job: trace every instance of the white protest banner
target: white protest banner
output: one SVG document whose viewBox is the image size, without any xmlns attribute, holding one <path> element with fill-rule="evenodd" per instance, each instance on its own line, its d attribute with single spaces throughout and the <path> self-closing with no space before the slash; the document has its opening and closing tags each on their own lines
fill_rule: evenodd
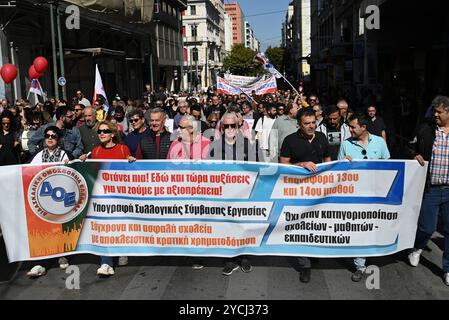
<svg viewBox="0 0 449 320">
<path fill-rule="evenodd" d="M 67 166 L 50 164 L 0 167 L 0 180 L 9 182 L 0 184 L 0 222 L 10 261 L 34 260 L 80 253 L 113 256 L 123 255 L 136 256 L 172 255 L 233 257 L 244 254 L 262 255 L 330 257 L 383 256 L 413 247 L 427 170 L 415 161 L 370 161 L 336 162 L 319 165 L 317 174 L 298 167 L 268 163 L 202 161 L 198 162 L 142 161 L 131 163 L 120 161 L 103 162 L 89 161 L 72 163 Z M 10 194 L 18 196 L 11 202 Z"/>
</svg>

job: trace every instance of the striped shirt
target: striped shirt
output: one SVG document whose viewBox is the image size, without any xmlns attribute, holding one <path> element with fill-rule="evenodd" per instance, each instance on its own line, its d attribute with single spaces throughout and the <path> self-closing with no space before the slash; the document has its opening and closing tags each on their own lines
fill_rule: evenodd
<svg viewBox="0 0 449 320">
<path fill-rule="evenodd" d="M 431 185 L 449 185 L 449 134 L 445 134 L 442 128 L 438 128 L 436 132 L 436 136 L 435 141 L 433 146 L 432 157 L 430 165 Z"/>
</svg>

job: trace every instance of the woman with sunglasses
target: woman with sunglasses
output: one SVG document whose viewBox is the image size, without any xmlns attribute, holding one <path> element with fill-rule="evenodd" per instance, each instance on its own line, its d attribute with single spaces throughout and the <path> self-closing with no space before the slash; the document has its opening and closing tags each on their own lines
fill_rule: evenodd
<svg viewBox="0 0 449 320">
<path fill-rule="evenodd" d="M 19 134 L 16 130 L 16 121 L 14 116 L 8 111 L 4 111 L 1 116 L 1 123 L 2 127 L 0 131 L 0 166 L 20 164 L 20 151 Z"/>
<path fill-rule="evenodd" d="M 33 157 L 31 164 L 37 164 L 53 162 L 68 162 L 71 158 L 68 153 L 59 146 L 59 140 L 62 136 L 62 132 L 58 127 L 54 126 L 50 126 L 45 129 L 44 134 L 44 149 L 42 150 Z"/>
<path fill-rule="evenodd" d="M 207 122 L 209 126 L 209 129 L 216 129 L 218 123 L 220 119 L 220 113 L 218 112 L 212 112 L 207 119 Z"/>
<path fill-rule="evenodd" d="M 92 159 L 102 159 L 106 160 L 111 159 L 125 159 L 131 162 L 136 161 L 136 158 L 132 157 L 129 149 L 126 145 L 120 144 L 119 132 L 116 125 L 108 121 L 104 121 L 99 124 L 97 132 L 101 145 L 93 149 L 92 154 Z M 101 256 L 101 266 L 97 271 L 97 275 L 104 276 L 109 276 L 114 275 L 113 262 L 113 258 L 111 257 Z M 128 257 L 119 257 L 119 266 L 128 265 Z M 88 157 L 85 154 L 81 160 L 84 160 Z"/>
<path fill-rule="evenodd" d="M 32 160 L 30 164 L 56 163 L 63 162 L 68 163 L 70 158 L 66 151 L 60 148 L 58 143 L 60 138 L 62 137 L 62 132 L 58 127 L 54 126 L 50 126 L 45 129 L 44 134 L 44 149 L 35 155 Z M 48 260 L 44 260 L 33 267 L 27 274 L 30 278 L 34 278 L 42 276 L 46 274 L 49 264 Z M 69 265 L 67 258 L 63 257 L 59 258 L 58 262 L 61 269 L 66 269 Z"/>
</svg>

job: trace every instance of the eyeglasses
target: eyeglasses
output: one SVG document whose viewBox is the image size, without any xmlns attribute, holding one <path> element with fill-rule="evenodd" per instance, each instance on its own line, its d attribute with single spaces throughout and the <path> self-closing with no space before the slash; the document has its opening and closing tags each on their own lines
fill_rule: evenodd
<svg viewBox="0 0 449 320">
<path fill-rule="evenodd" d="M 226 129 L 233 128 L 233 129 L 237 128 L 237 124 L 225 124 L 223 125 L 224 129 Z"/>
<path fill-rule="evenodd" d="M 98 129 L 97 131 L 97 135 L 98 133 L 99 135 L 103 133 L 104 134 L 110 134 L 113 132 L 109 129 Z"/>
<path fill-rule="evenodd" d="M 139 119 L 130 119 L 130 122 L 133 123 L 138 123 L 136 122 L 140 121 L 140 117 Z"/>
<path fill-rule="evenodd" d="M 51 139 L 56 140 L 58 139 L 58 135 L 54 134 L 45 134 L 45 139 Z"/>
<path fill-rule="evenodd" d="M 362 151 L 362 155 L 365 157 L 362 159 L 368 159 L 367 154 L 367 152 L 364 148 Z"/>
</svg>

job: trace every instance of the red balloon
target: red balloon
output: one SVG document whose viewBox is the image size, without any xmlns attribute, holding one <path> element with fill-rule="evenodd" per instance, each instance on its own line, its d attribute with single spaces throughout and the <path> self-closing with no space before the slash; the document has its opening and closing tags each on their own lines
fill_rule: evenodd
<svg viewBox="0 0 449 320">
<path fill-rule="evenodd" d="M 39 73 L 35 70 L 35 68 L 33 64 L 32 67 L 31 65 L 28 72 L 29 78 L 30 80 L 37 79 L 43 75 Z"/>
<path fill-rule="evenodd" d="M 42 74 L 47 70 L 48 66 L 48 62 L 46 58 L 42 57 L 37 57 L 34 61 L 33 65 L 36 71 L 40 74 Z"/>
<path fill-rule="evenodd" d="M 6 64 L 1 68 L 0 73 L 2 78 L 6 84 L 8 84 L 14 81 L 14 80 L 17 76 L 18 72 L 16 67 L 14 65 L 10 64 Z"/>
</svg>

